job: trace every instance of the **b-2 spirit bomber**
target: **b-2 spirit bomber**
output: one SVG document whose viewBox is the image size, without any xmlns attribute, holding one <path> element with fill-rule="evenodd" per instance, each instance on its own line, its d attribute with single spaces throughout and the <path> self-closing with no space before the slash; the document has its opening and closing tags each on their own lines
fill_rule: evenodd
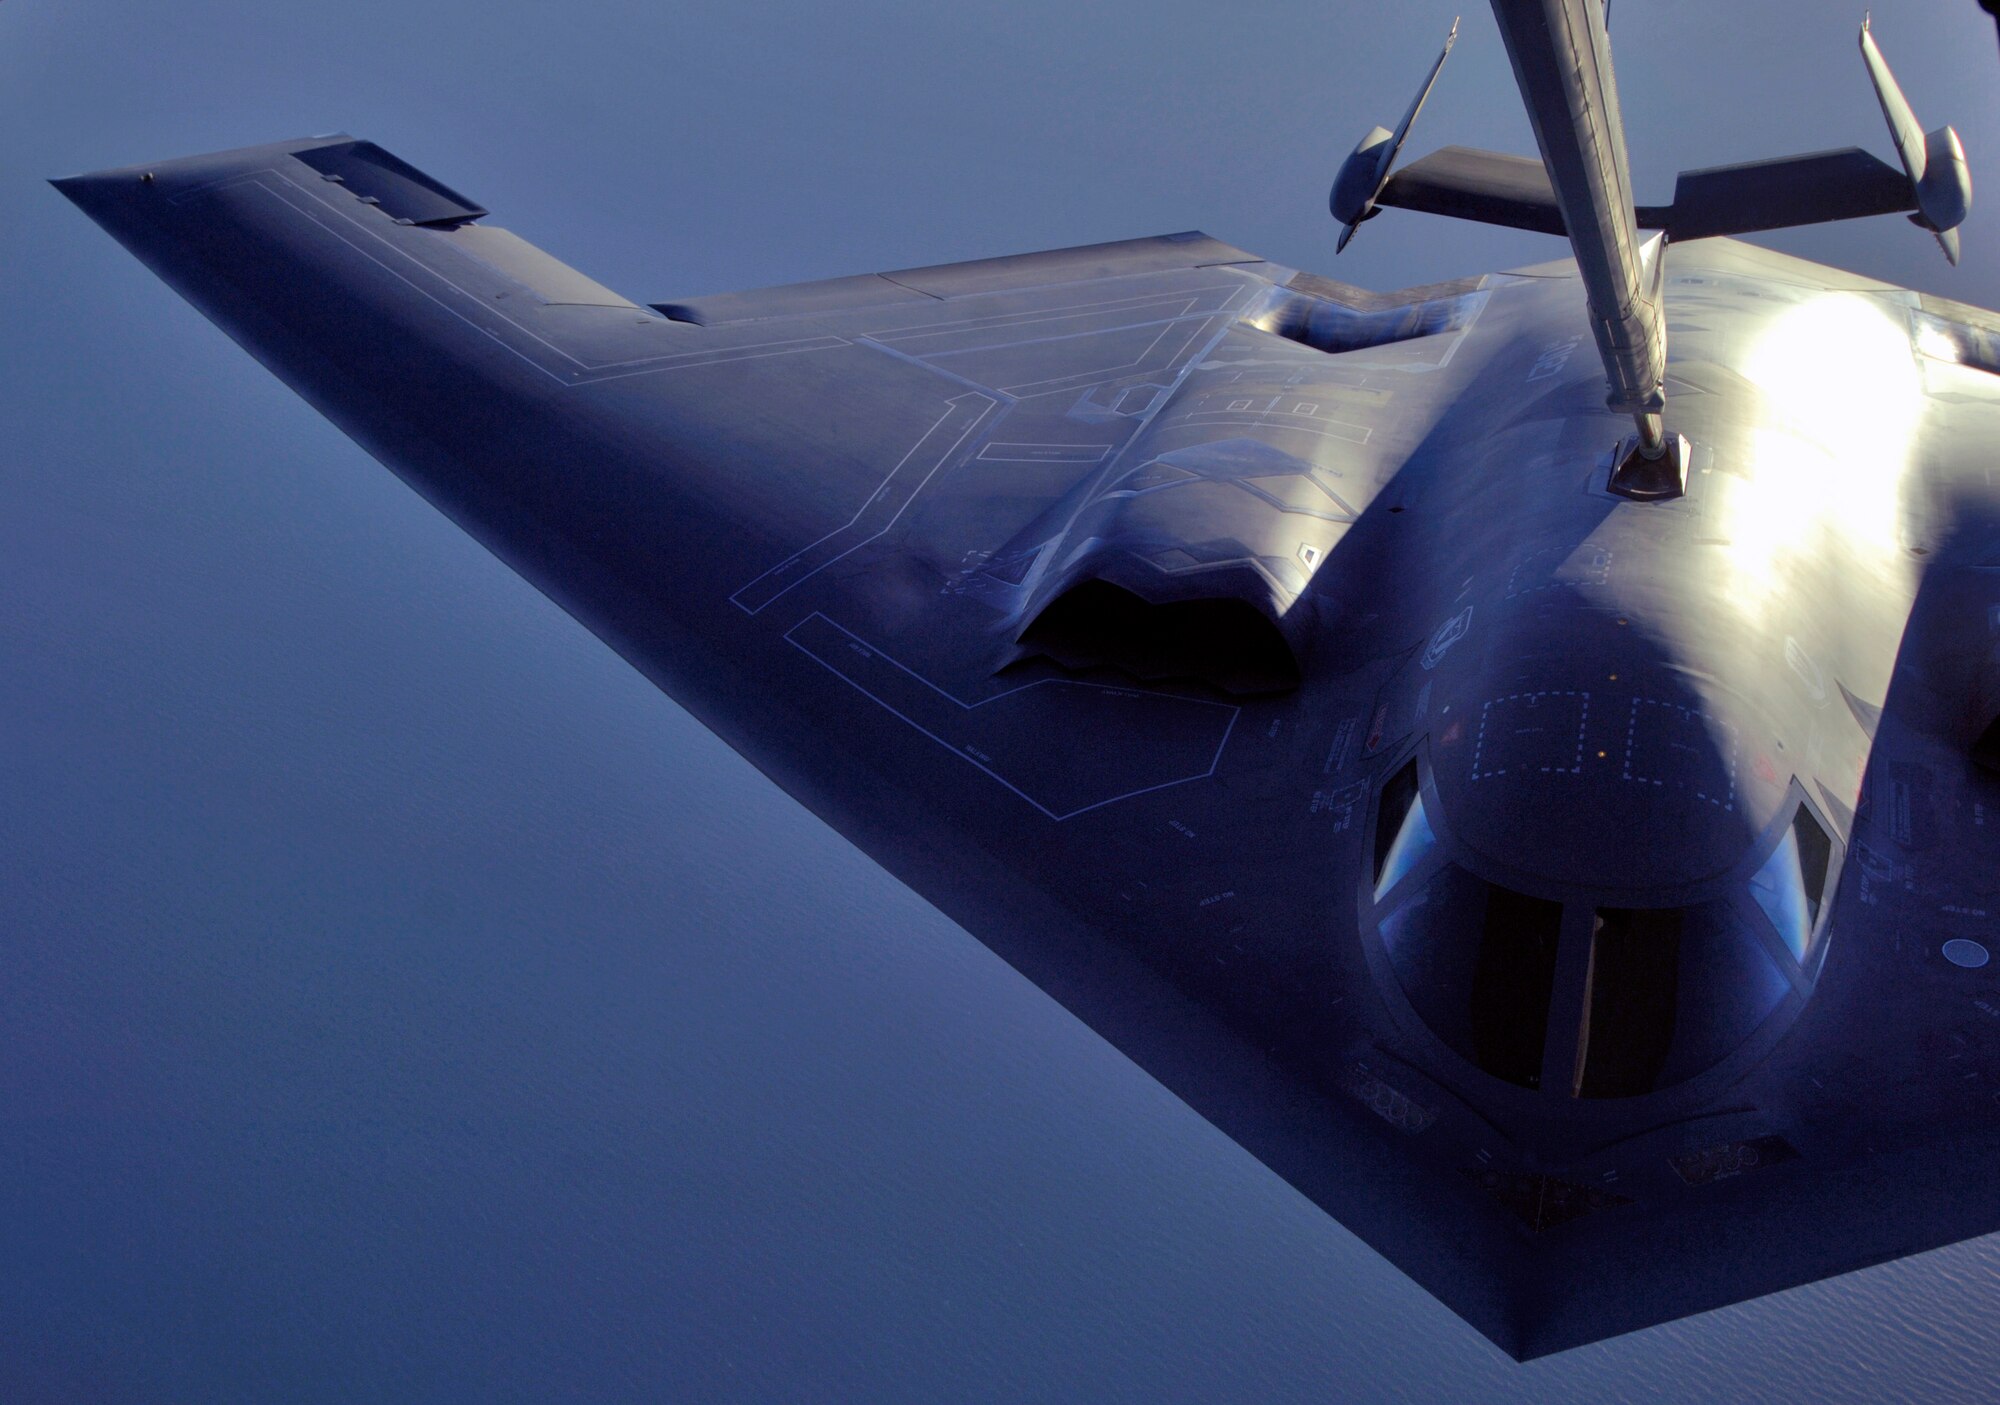
<svg viewBox="0 0 2000 1405">
<path fill-rule="evenodd" d="M 1388 209 L 1420 210 L 1568 236 L 1570 259 L 1391 293 L 1368 292 L 1192 233 L 638 305 L 486 221 L 486 210 L 373 143 L 343 136 L 292 141 L 61 180 L 58 188 L 262 363 L 799 799 L 1505 1349 L 1529 1357 L 2000 1228 L 2000 968 L 1992 964 L 2000 880 L 2000 316 L 1747 245 L 1730 236 L 1831 219 L 1904 212 L 1955 257 L 1971 190 L 1956 134 L 1921 129 L 1867 31 L 1860 40 L 1897 163 L 1851 149 L 1682 173 L 1668 206 L 1635 204 L 1598 0 L 1492 0 L 1540 159 L 1449 148 L 1397 167 L 1416 111 L 1361 141 L 1332 189 L 1343 244 Z"/>
</svg>

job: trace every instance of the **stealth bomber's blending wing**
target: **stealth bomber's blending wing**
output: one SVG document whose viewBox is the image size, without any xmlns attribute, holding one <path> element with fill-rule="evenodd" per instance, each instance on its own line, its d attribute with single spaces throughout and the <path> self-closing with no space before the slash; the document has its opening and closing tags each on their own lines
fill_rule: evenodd
<svg viewBox="0 0 2000 1405">
<path fill-rule="evenodd" d="M 787 789 L 1499 1343 L 1522 1355 L 1556 1349 L 2000 1227 L 2000 990 L 1972 962 L 2000 901 L 2000 794 L 1975 779 L 1951 730 L 1982 708 L 2000 542 L 1983 465 L 2000 420 L 1978 315 L 1720 240 L 1678 254 L 1666 281 L 1678 426 L 1696 445 L 1687 495 L 1649 504 L 1607 492 L 1608 412 L 1571 264 L 1379 296 L 1276 267 L 1198 233 L 640 306 L 482 221 L 479 207 L 369 143 L 299 141 L 61 181 L 62 191 L 274 372 Z M 1952 641 L 1933 662 L 1898 652 L 1918 590 L 1951 562 L 1912 635 Z M 1809 414 L 1825 362 L 1854 419 L 1835 436 Z M 1932 513 L 1899 536 L 1898 493 Z"/>
</svg>

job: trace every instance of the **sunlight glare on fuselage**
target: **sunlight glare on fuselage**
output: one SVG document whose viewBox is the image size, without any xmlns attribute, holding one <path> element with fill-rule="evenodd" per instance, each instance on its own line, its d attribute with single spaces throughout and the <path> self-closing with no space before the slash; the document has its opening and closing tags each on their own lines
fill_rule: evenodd
<svg viewBox="0 0 2000 1405">
<path fill-rule="evenodd" d="M 1828 292 L 1779 314 L 1751 347 L 1738 369 L 1763 394 L 1739 464 L 1719 464 L 1717 500 L 1739 607 L 1758 617 L 1791 586 L 1804 584 L 1795 570 L 1803 558 L 1838 559 L 1843 566 L 1873 576 L 1899 569 L 1905 479 L 1925 397 L 1906 322 L 1870 295 Z M 1715 446 L 1719 456 L 1732 452 L 1727 444 Z"/>
</svg>

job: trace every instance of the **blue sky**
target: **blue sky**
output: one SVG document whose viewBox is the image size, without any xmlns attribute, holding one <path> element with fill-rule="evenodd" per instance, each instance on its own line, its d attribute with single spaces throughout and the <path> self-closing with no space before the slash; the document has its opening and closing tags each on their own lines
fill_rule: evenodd
<svg viewBox="0 0 2000 1405">
<path fill-rule="evenodd" d="M 1398 117 L 1452 19 L 1450 5 L 1096 3 L 273 6 L 10 1 L 0 11 L 0 767 L 0 1396 L 29 1400 L 589 1398 L 1650 1400 L 1718 1395 L 1975 1398 L 2000 1364 L 1991 1240 L 1517 1368 L 968 938 L 810 818 L 315 416 L 41 183 L 75 171 L 342 128 L 379 141 L 492 208 L 496 221 L 639 301 L 1197 227 L 1274 259 L 1382 289 L 1558 257 L 1557 241 L 1389 214 L 1334 262 L 1325 187 L 1359 134 Z M 1809 0 L 1619 2 L 1613 29 L 1641 198 L 1665 199 L 1677 168 L 1851 144 L 1890 153 L 1846 12 Z M 1980 190 L 2000 192 L 2000 52 L 1974 5 L 1878 5 L 1876 32 L 1925 123 L 1958 125 Z M 1774 236 L 1786 250 L 1986 306 L 2000 306 L 2000 239 L 1976 202 L 1961 270 L 1896 219 Z M 1533 150 L 1490 15 L 1475 7 L 1411 146 Z"/>
</svg>

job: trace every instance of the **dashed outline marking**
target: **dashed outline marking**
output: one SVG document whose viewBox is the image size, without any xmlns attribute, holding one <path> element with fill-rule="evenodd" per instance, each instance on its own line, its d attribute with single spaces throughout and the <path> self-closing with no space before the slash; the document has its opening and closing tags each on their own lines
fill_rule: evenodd
<svg viewBox="0 0 2000 1405">
<path fill-rule="evenodd" d="M 1702 723 L 1714 722 L 1728 733 L 1729 744 L 1725 767 L 1729 790 L 1726 798 L 1718 798 L 1681 780 L 1674 781 L 1677 786 L 1690 790 L 1697 798 L 1733 813 L 1741 741 L 1734 725 L 1703 710 L 1668 701 L 1634 696 L 1628 727 L 1622 780 L 1664 788 L 1668 778 L 1639 775 L 1633 769 L 1637 725 L 1641 706 L 1650 705 L 1678 712 L 1685 719 L 1697 720 Z"/>
<path fill-rule="evenodd" d="M 1544 765 L 1537 768 L 1541 774 L 1581 774 L 1591 694 L 1584 690 L 1536 690 L 1520 692 L 1490 699 L 1483 704 L 1473 755 L 1471 779 L 1475 781 L 1508 774 L 1509 767 L 1498 767 L 1489 771 L 1480 771 L 1480 763 L 1484 740 L 1492 706 L 1527 699 L 1532 706 L 1539 698 L 1572 697 L 1581 700 L 1576 729 L 1576 745 L 1572 768 Z"/>
</svg>

